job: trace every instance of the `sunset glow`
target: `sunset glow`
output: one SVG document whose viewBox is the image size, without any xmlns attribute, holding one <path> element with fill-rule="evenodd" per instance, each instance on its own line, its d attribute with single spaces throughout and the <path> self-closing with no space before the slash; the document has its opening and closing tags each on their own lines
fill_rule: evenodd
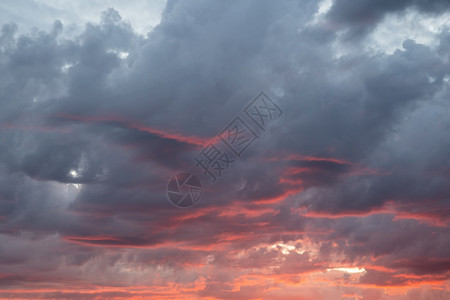
<svg viewBox="0 0 450 300">
<path fill-rule="evenodd" d="M 0 10 L 0 299 L 99 299 L 268 300 L 449 300 L 450 296 L 450 0 L 206 0 L 76 0 L 2 0 Z"/>
</svg>

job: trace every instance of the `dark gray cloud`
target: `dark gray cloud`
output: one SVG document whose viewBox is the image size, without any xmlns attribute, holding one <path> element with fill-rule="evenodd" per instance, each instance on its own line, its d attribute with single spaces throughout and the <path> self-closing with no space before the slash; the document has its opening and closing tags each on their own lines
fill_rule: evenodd
<svg viewBox="0 0 450 300">
<path fill-rule="evenodd" d="M 365 35 L 375 28 L 378 24 L 387 14 L 392 13 L 404 12 L 405 9 L 409 8 L 416 9 L 423 13 L 436 15 L 446 12 L 450 9 L 450 3 L 445 0 L 400 0 L 396 1 L 382 0 L 381 1 L 373 0 L 354 1 L 348 0 L 334 0 L 331 8 L 327 14 L 329 21 L 344 29 L 348 30 L 347 36 L 350 38 L 360 37 Z"/>
<path fill-rule="evenodd" d="M 407 38 L 393 54 L 351 49 L 337 59 L 335 46 L 340 29 L 347 28 L 350 33 L 368 34 L 386 14 L 413 7 L 423 14 L 443 12 L 448 2 L 402 1 L 335 1 L 324 21 L 339 24 L 336 28 L 312 22 L 320 4 L 316 1 L 248 1 L 194 2 L 168 1 L 161 23 L 145 36 L 138 35 L 114 8 L 104 11 L 98 23 L 87 24 L 77 37 L 65 37 L 65 24 L 55 20 L 52 30 L 21 34 L 14 23 L 4 23 L 0 37 L 0 242 L 1 285 L 31 287 L 34 281 L 47 288 L 52 282 L 77 288 L 87 281 L 99 286 L 167 286 L 171 283 L 202 286 L 196 295 L 223 298 L 250 298 L 268 293 L 273 286 L 267 282 L 233 291 L 233 278 L 246 275 L 271 276 L 281 282 L 300 282 L 305 274 L 323 272 L 337 264 L 367 266 L 367 273 L 353 283 L 386 286 L 448 280 L 448 222 L 450 192 L 448 188 L 450 172 L 449 33 L 439 33 L 436 48 Z M 267 91 L 284 111 L 283 116 L 258 139 L 217 183 L 211 184 L 191 159 L 214 137 L 262 90 Z M 192 210 L 176 210 L 165 198 L 166 183 L 181 170 L 197 174 L 205 188 L 200 204 Z M 77 294 L 49 294 L 34 296 L 76 298 Z M 283 244 L 296 243 L 295 251 Z M 126 292 L 116 297 L 136 295 Z"/>
</svg>

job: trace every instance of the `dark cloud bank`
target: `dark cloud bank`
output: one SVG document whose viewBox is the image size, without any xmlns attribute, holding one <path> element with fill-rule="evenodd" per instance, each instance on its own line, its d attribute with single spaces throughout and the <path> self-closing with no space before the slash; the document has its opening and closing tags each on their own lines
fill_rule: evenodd
<svg viewBox="0 0 450 300">
<path fill-rule="evenodd" d="M 227 284 L 240 274 L 231 265 L 257 269 L 277 262 L 275 250 L 251 250 L 240 263 L 233 254 L 260 244 L 294 241 L 306 237 L 321 249 L 316 256 L 291 251 L 285 261 L 277 266 L 276 276 L 329 269 L 331 255 L 342 257 L 340 263 L 369 266 L 355 286 L 391 286 L 414 285 L 420 279 L 445 285 L 449 280 L 450 146 L 450 34 L 448 28 L 439 34 L 437 47 L 426 46 L 408 38 L 394 54 L 354 51 L 335 59 L 334 41 L 341 38 L 358 48 L 387 14 L 414 9 L 427 16 L 449 12 L 449 1 L 361 1 L 337 0 L 318 24 L 310 23 L 319 6 L 316 1 L 179 1 L 168 1 L 160 24 L 146 36 L 137 35 L 113 8 L 104 12 L 99 23 L 89 25 L 74 39 L 65 38 L 63 24 L 57 20 L 49 33 L 36 29 L 27 35 L 18 35 L 15 23 L 3 21 L 0 37 L 0 286 L 5 287 L 0 296 L 61 298 L 82 297 L 77 292 L 28 294 L 26 289 L 85 286 L 86 281 L 99 286 L 163 286 L 171 282 L 182 285 L 194 283 L 200 275 L 187 267 L 208 262 L 213 270 L 205 279 L 205 286 L 193 295 L 221 298 L 263 298 L 266 287 L 232 292 Z M 214 137 L 260 90 L 268 91 L 284 110 L 283 118 L 256 142 L 219 182 L 210 186 L 191 160 L 202 148 L 200 142 Z M 165 187 L 170 177 L 183 170 L 197 172 L 208 190 L 193 210 L 177 210 L 166 200 Z M 448 292 L 413 290 L 404 299 L 444 299 Z M 145 280 L 127 275 L 119 266 L 143 267 Z M 127 291 L 120 294 L 92 294 L 101 297 L 126 297 L 134 295 Z M 220 250 L 211 247 L 223 243 L 224 237 L 231 238 Z M 363 299 L 382 299 L 368 294 Z M 7 292 L 19 288 L 24 294 Z M 158 298 L 157 292 L 145 296 Z M 224 278 L 215 278 L 220 270 Z M 340 29 L 348 34 L 339 37 Z"/>
</svg>

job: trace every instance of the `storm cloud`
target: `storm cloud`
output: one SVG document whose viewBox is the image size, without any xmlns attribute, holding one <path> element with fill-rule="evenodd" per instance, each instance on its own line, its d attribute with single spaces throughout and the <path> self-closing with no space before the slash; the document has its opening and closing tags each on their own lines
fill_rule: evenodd
<svg viewBox="0 0 450 300">
<path fill-rule="evenodd" d="M 392 299 L 447 299 L 450 269 L 449 247 L 450 181 L 450 22 L 433 26 L 421 19 L 450 16 L 449 1 L 202 1 L 168 0 L 157 24 L 129 16 L 140 12 L 110 3 L 94 20 L 74 19 L 75 13 L 44 3 L 6 1 L 9 10 L 1 13 L 0 54 L 0 287 L 0 297 L 74 299 L 122 298 L 187 299 Z M 258 137 L 214 183 L 193 158 L 209 145 L 222 145 L 217 137 L 237 115 L 253 127 Z M 374 37 L 390 15 L 404 21 L 413 16 L 424 32 L 433 31 L 429 44 L 412 37 L 394 41 L 395 51 L 383 51 L 382 43 Z M 201 200 L 190 209 L 178 209 L 167 200 L 166 187 L 173 176 L 186 171 L 198 176 L 203 187 Z M 282 115 L 263 131 L 245 118 L 244 108 L 263 90 L 282 110 Z M 153 16 L 161 1 L 134 3 L 148 8 Z M 17 15 L 28 16 L 35 9 L 36 27 Z"/>
</svg>

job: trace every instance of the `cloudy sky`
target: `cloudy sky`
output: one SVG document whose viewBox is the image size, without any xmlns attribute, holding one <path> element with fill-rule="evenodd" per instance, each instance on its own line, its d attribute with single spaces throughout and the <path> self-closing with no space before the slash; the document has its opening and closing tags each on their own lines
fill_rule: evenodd
<svg viewBox="0 0 450 300">
<path fill-rule="evenodd" d="M 85 1 L 4 0 L 0 4 L 0 298 L 37 299 L 179 299 L 424 300 L 450 299 L 450 2 L 446 0 L 288 0 L 284 1 L 254 0 L 181 0 Z M 170 200 L 174 194 L 199 201 L 190 208 L 178 208 Z M 201 191 L 182 182 L 180 173 L 189 173 L 201 183 Z M 167 194 L 176 177 L 180 192 Z"/>
</svg>

